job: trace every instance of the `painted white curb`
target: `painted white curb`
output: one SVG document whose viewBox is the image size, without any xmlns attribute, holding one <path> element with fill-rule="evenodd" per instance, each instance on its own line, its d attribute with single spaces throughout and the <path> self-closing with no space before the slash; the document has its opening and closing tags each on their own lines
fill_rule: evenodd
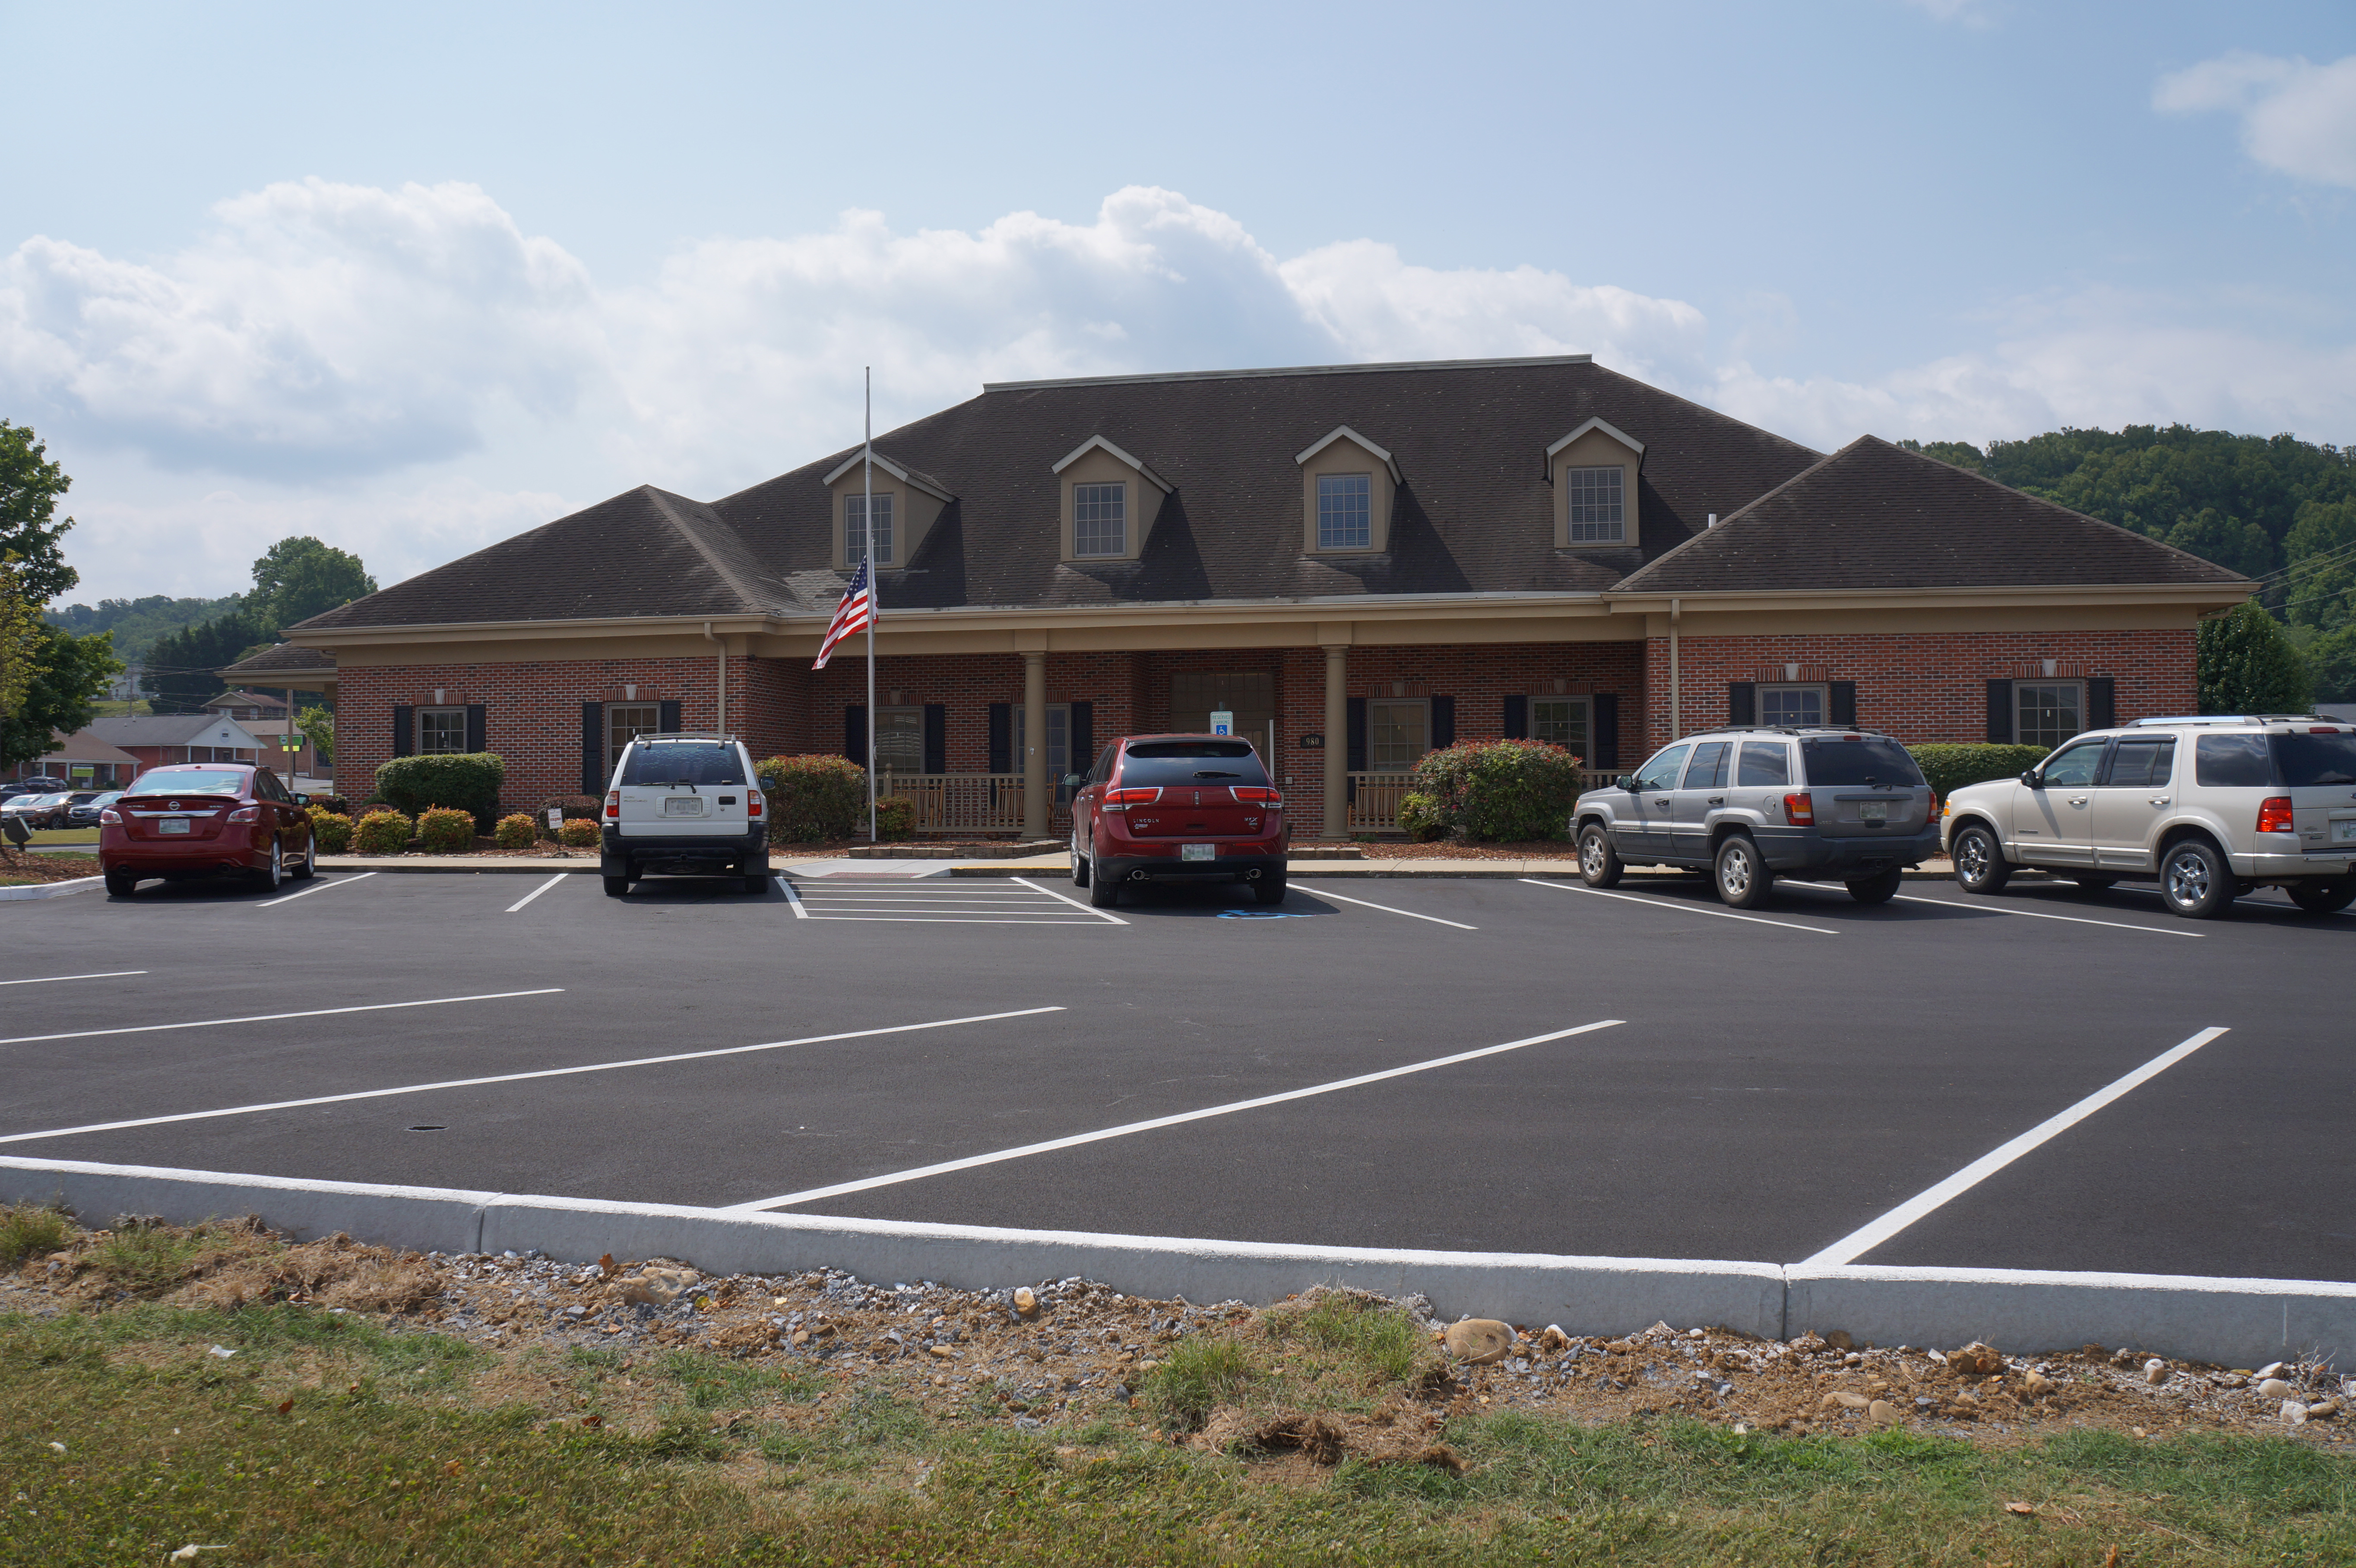
<svg viewBox="0 0 2356 1568">
<path fill-rule="evenodd" d="M 94 876 L 56 882 L 18 887 L 0 888 L 0 901 L 40 900 L 65 896 L 91 891 L 103 885 L 103 876 Z"/>
</svg>

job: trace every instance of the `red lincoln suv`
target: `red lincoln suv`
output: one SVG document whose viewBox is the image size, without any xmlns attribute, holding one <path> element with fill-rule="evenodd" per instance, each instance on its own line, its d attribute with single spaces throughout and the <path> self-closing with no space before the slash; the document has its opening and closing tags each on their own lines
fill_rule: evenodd
<svg viewBox="0 0 2356 1568">
<path fill-rule="evenodd" d="M 1163 734 L 1123 738 L 1105 749 L 1089 775 L 1065 781 L 1078 789 L 1073 800 L 1072 880 L 1089 891 L 1094 907 L 1113 907 L 1122 883 L 1164 879 L 1230 878 L 1250 885 L 1259 904 L 1275 905 L 1285 897 L 1288 841 L 1282 800 L 1250 742 L 1234 737 L 1203 734 Z"/>
</svg>

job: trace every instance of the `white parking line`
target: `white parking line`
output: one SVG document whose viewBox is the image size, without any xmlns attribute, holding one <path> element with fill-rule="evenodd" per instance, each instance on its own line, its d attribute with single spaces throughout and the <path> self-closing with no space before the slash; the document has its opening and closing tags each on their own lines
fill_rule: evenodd
<svg viewBox="0 0 2356 1568">
<path fill-rule="evenodd" d="M 782 874 L 774 878 L 787 897 L 797 918 L 806 920 L 809 917 L 792 881 Z"/>
<path fill-rule="evenodd" d="M 218 1019 L 155 1024 L 0 1039 L 0 1045 L 27 1043 L 272 1021 L 509 998 L 560 993 L 562 987 L 503 993 L 486 994 L 382 1004 L 374 1004 Z"/>
<path fill-rule="evenodd" d="M 1897 901 L 1908 901 L 1989 913 L 2015 915 L 2123 929 L 2155 934 L 2198 938 L 2205 933 L 2200 932 L 2144 926 L 2140 924 L 2012 908 L 1996 904 L 1910 895 L 1898 895 Z"/>
<path fill-rule="evenodd" d="M 509 907 L 502 912 L 518 912 L 545 892 L 564 880 L 570 873 L 559 873 L 552 876 L 523 898 Z"/>
<path fill-rule="evenodd" d="M 1478 930 L 1475 926 L 1379 904 L 1341 894 L 1322 887 L 1315 887 L 1295 880 L 1291 885 L 1311 892 L 1319 897 L 1356 904 L 1363 907 L 1470 931 Z"/>
<path fill-rule="evenodd" d="M 1522 881 L 1543 887 L 1607 898 L 1615 898 L 1676 912 L 1766 924 L 1826 935 L 1841 934 L 1837 930 L 1809 926 L 1794 922 L 1744 914 L 1733 912 L 1676 902 L 1529 878 L 1521 878 Z"/>
<path fill-rule="evenodd" d="M 416 1084 L 0 1136 L 0 1144 L 214 1118 L 362 1100 L 680 1062 L 800 1046 L 1001 1020 L 1064 1010 L 1059 1005 L 1005 1012 L 877 1028 L 750 1045 L 585 1065 Z"/>
<path fill-rule="evenodd" d="M 1983 1180 L 2230 1030 L 2222 1026 L 2203 1029 L 2119 1079 L 1975 1161 L 1954 1174 L 1804 1261 L 1801 1267 L 1845 1265 L 1875 1248 Z"/>
<path fill-rule="evenodd" d="M 1127 925 L 1130 923 L 1105 911 L 1083 904 L 1073 899 L 1033 883 L 1023 878 L 1017 876 L 1010 878 L 1011 880 L 1045 894 L 1086 913 L 1094 915 L 1115 925 Z"/>
<path fill-rule="evenodd" d="M 1621 1025 L 1625 1020 L 1607 1019 L 1333 1082 L 887 1174 L 732 1206 L 734 1211 L 768 1210 L 852 1193 L 1315 1096 L 1417 1073 Z"/>
<path fill-rule="evenodd" d="M 368 871 L 340 877 L 331 880 L 322 880 L 316 885 L 301 891 L 262 902 L 252 907 L 267 908 L 315 893 L 327 891 L 372 877 L 380 873 L 373 871 Z"/>
<path fill-rule="evenodd" d="M 140 976 L 149 972 L 144 971 L 104 972 L 91 974 L 28 978 L 0 981 L 0 987 L 25 984 L 47 983 Z"/>
</svg>

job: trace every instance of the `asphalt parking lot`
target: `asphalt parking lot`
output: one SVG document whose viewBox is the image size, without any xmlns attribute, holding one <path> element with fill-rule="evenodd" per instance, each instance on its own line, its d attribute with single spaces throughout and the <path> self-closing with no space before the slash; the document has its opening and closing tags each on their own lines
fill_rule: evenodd
<svg viewBox="0 0 2356 1568">
<path fill-rule="evenodd" d="M 1572 878 L 1418 881 L 1300 877 L 1279 910 L 1227 887 L 1151 890 L 1097 912 L 1060 878 L 885 875 L 848 864 L 750 896 L 702 881 L 650 880 L 617 901 L 591 876 L 329 875 L 270 894 L 194 883 L 12 905 L 0 975 L 0 1154 L 294 1177 L 1125 1234 L 1552 1254 L 1903 1264 L 2356 1281 L 2356 1064 L 2347 994 L 2356 917 L 2311 918 L 2265 894 L 2217 923 L 2181 923 L 2126 886 L 2098 894 L 2025 878 L 1992 901 L 1928 881 L 1872 910 L 1831 889 L 1784 884 L 1769 908 L 1737 916 L 1694 879 L 1591 892 Z"/>
</svg>

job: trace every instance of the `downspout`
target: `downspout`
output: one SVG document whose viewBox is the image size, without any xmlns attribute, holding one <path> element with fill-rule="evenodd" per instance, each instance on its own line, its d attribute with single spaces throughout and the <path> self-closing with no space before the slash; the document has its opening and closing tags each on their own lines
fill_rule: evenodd
<svg viewBox="0 0 2356 1568">
<path fill-rule="evenodd" d="M 1672 598 L 1669 619 L 1670 684 L 1671 711 L 1671 741 L 1680 739 L 1682 731 L 1678 629 L 1681 609 L 1680 600 Z"/>
<path fill-rule="evenodd" d="M 703 635 L 707 640 L 718 643 L 717 666 L 716 733 L 724 738 L 727 734 L 727 674 L 726 667 L 727 649 L 724 636 L 714 636 L 711 621 L 703 622 Z"/>
</svg>

